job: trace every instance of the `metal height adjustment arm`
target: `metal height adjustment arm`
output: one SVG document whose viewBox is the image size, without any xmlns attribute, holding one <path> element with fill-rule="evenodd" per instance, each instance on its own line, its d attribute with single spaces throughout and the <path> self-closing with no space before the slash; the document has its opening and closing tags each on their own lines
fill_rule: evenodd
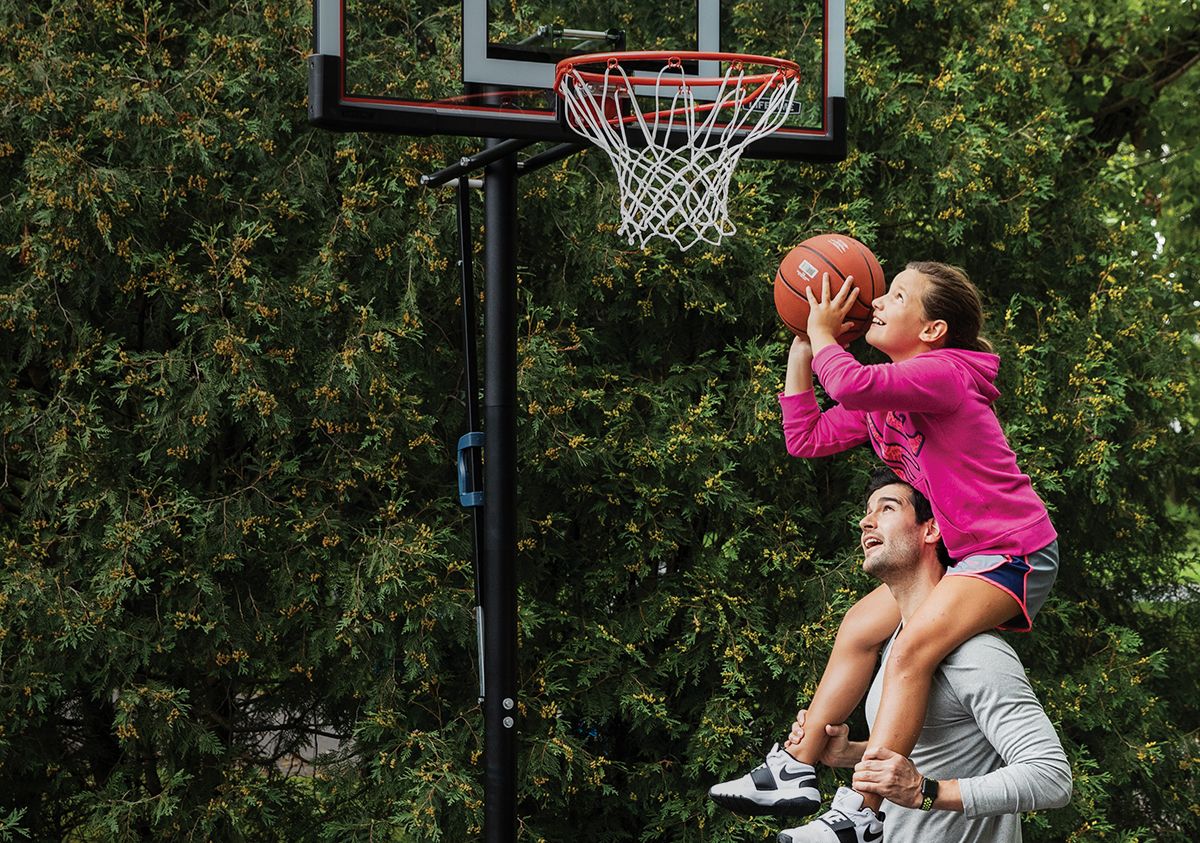
<svg viewBox="0 0 1200 843">
<path fill-rule="evenodd" d="M 421 186 L 431 188 L 441 187 L 452 180 L 458 179 L 476 170 L 487 166 L 499 158 L 527 148 L 537 142 L 526 140 L 508 140 L 486 149 L 475 155 L 462 157 L 458 162 L 434 173 L 420 176 Z M 587 145 L 581 142 L 558 144 L 540 153 L 533 155 L 518 163 L 517 170 L 519 174 L 527 174 L 585 149 Z"/>
</svg>

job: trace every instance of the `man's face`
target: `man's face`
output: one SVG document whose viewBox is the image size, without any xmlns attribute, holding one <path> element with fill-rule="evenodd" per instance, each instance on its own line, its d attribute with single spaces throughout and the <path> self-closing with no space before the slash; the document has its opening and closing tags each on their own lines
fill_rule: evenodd
<svg viewBox="0 0 1200 843">
<path fill-rule="evenodd" d="M 861 544 L 864 554 L 864 571 L 884 580 L 889 573 L 908 570 L 919 561 L 923 541 L 924 527 L 918 523 L 908 487 L 901 484 L 891 484 L 876 490 L 869 498 L 866 514 L 860 521 Z"/>
</svg>

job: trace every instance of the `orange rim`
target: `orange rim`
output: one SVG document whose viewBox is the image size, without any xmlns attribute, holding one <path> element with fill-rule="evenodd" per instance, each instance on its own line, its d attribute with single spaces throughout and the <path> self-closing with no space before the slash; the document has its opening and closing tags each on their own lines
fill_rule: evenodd
<svg viewBox="0 0 1200 843">
<path fill-rule="evenodd" d="M 718 61 L 738 65 L 761 65 L 776 68 L 770 72 L 740 77 L 743 85 L 761 85 L 780 84 L 783 80 L 800 77 L 800 70 L 796 63 L 785 59 L 745 54 L 690 51 L 633 51 L 589 54 L 567 58 L 557 64 L 554 91 L 561 96 L 561 84 L 565 76 L 573 71 L 587 83 L 603 82 L 606 76 L 604 72 L 581 70 L 582 66 L 602 64 L 610 70 L 620 66 L 622 62 L 638 62 L 661 61 L 665 63 L 664 69 L 680 67 L 685 61 Z M 726 83 L 726 77 L 685 77 L 678 83 L 688 87 L 715 87 Z M 623 75 L 621 80 L 637 86 L 654 85 L 660 80 L 658 76 Z"/>
</svg>

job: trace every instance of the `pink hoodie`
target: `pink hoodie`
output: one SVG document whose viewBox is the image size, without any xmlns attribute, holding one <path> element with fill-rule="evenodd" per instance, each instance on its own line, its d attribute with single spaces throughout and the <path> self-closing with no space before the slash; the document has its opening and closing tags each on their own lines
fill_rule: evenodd
<svg viewBox="0 0 1200 843">
<path fill-rule="evenodd" d="M 1000 366 L 998 355 L 957 349 L 936 349 L 899 363 L 864 365 L 839 346 L 827 346 L 815 355 L 812 366 L 825 390 L 839 404 L 822 413 L 812 391 L 780 398 L 787 449 L 795 457 L 825 456 L 868 442 L 888 466 L 930 500 L 949 553 L 955 560 L 978 554 L 1023 555 L 1043 548 L 1058 537 L 1043 503 L 1033 489 L 1029 477 L 1020 471 L 991 405 L 999 394 L 993 382 Z"/>
</svg>

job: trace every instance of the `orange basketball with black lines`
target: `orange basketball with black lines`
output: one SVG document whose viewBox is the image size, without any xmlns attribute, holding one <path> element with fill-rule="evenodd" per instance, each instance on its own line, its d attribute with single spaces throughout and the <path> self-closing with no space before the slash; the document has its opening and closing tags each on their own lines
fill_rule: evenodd
<svg viewBox="0 0 1200 843">
<path fill-rule="evenodd" d="M 848 276 L 860 292 L 846 320 L 854 325 L 837 339 L 843 343 L 859 338 L 869 329 L 872 313 L 871 302 L 886 292 L 886 282 L 881 265 L 869 248 L 854 238 L 841 234 L 821 234 L 810 238 L 793 248 L 779 265 L 774 284 L 774 299 L 777 312 L 786 326 L 796 334 L 806 331 L 809 312 L 805 291 L 810 287 L 819 299 L 821 293 L 822 273 L 829 273 L 831 294 L 835 294 Z"/>
</svg>

